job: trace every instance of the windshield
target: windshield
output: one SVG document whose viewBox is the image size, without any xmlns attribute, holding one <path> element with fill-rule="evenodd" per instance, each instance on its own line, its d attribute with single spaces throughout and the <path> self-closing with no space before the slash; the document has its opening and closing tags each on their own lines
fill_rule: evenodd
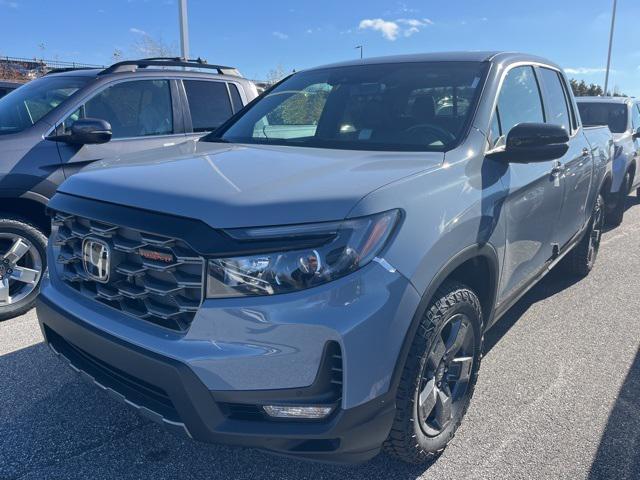
<svg viewBox="0 0 640 480">
<path fill-rule="evenodd" d="M 578 107 L 583 125 L 586 126 L 608 126 L 612 133 L 624 133 L 627 129 L 628 120 L 627 119 L 627 105 L 622 103 L 579 102 Z"/>
<path fill-rule="evenodd" d="M 45 77 L 33 81 L 22 86 L 0 99 L 0 135 L 20 132 L 33 125 L 44 116 L 58 106 L 65 100 L 88 82 L 89 77 Z"/>
<path fill-rule="evenodd" d="M 230 124 L 208 136 L 203 140 L 237 143 L 287 145 L 295 146 L 365 150 L 446 151 L 457 145 L 465 133 L 472 116 L 482 85 L 488 64 L 476 62 L 423 62 L 349 66 L 316 70 L 295 74 L 270 91 Z"/>
</svg>

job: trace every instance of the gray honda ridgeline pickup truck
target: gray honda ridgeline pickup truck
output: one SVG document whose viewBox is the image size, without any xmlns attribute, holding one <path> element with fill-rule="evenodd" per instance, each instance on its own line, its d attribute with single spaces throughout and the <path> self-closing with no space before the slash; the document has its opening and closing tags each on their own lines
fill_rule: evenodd
<svg viewBox="0 0 640 480">
<path fill-rule="evenodd" d="M 243 445 L 316 460 L 360 463 L 384 450 L 408 462 L 421 462 L 440 453 L 452 438 L 469 406 L 480 366 L 484 332 L 559 261 L 569 274 L 588 275 L 597 256 L 603 222 L 603 194 L 610 191 L 612 137 L 607 127 L 583 128 L 572 93 L 558 65 L 522 53 L 436 53 L 371 59 L 311 69 L 291 75 L 206 138 L 169 148 L 97 162 L 66 181 L 48 205 L 54 224 L 49 244 L 49 277 L 44 281 L 37 311 L 42 330 L 53 351 L 98 386 L 168 428 L 202 441 Z"/>
</svg>

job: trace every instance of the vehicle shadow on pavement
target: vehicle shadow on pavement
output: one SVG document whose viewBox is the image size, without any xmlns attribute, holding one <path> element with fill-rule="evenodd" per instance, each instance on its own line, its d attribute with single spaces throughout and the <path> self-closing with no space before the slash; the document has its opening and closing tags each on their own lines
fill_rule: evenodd
<svg viewBox="0 0 640 480">
<path fill-rule="evenodd" d="M 640 349 L 638 349 L 635 359 L 618 394 L 617 399 L 612 409 L 606 426 L 601 438 L 597 453 L 590 469 L 589 480 L 620 479 L 640 479 L 640 395 Z"/>
<path fill-rule="evenodd" d="M 0 480 L 18 479 L 24 480 L 48 478 L 83 479 L 138 479 L 142 478 L 167 479 L 268 479 L 301 478 L 326 479 L 338 478 L 361 479 L 414 479 L 423 474 L 430 465 L 408 465 L 381 454 L 364 465 L 348 466 L 314 463 L 274 456 L 257 450 L 199 443 L 175 436 L 130 410 L 83 380 L 57 359 L 43 343 L 0 356 L 0 474 Z"/>
<path fill-rule="evenodd" d="M 557 267 L 550 272 L 508 311 L 485 335 L 484 351 L 486 355 L 517 322 L 527 311 L 531 306 L 564 290 L 579 282 L 581 278 L 568 276 Z"/>
</svg>

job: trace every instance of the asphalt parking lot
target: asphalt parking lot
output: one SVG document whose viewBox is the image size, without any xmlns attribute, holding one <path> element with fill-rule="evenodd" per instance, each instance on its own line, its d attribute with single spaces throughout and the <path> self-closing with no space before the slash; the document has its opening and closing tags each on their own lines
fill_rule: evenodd
<svg viewBox="0 0 640 480">
<path fill-rule="evenodd" d="M 138 479 L 294 479 L 298 478 L 409 479 L 543 478 L 564 479 L 640 479 L 640 220 L 640 198 L 629 197 L 627 215 L 621 227 L 605 234 L 597 266 L 588 278 L 576 283 L 551 273 L 507 314 L 487 336 L 487 350 L 472 406 L 456 438 L 442 456 L 430 466 L 407 466 L 382 455 L 365 465 L 350 467 L 316 464 L 280 458 L 254 450 L 199 444 L 170 435 L 86 383 L 54 357 L 43 344 L 34 312 L 0 324 L 0 479 Z"/>
</svg>

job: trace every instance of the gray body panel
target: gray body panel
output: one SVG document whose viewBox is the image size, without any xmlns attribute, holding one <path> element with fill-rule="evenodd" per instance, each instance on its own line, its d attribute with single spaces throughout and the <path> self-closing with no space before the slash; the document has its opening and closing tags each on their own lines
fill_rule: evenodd
<svg viewBox="0 0 640 480">
<path fill-rule="evenodd" d="M 60 188 L 61 192 L 152 210 L 161 205 L 163 213 L 193 218 L 193 212 L 199 212 L 198 218 L 213 227 L 224 228 L 331 221 L 344 218 L 363 196 L 388 183 L 440 165 L 443 158 L 443 153 L 405 153 L 342 151 L 289 147 L 228 145 L 190 141 L 172 148 L 147 152 L 140 156 L 129 155 L 97 163 L 85 169 L 79 178 L 72 178 Z"/>
</svg>

